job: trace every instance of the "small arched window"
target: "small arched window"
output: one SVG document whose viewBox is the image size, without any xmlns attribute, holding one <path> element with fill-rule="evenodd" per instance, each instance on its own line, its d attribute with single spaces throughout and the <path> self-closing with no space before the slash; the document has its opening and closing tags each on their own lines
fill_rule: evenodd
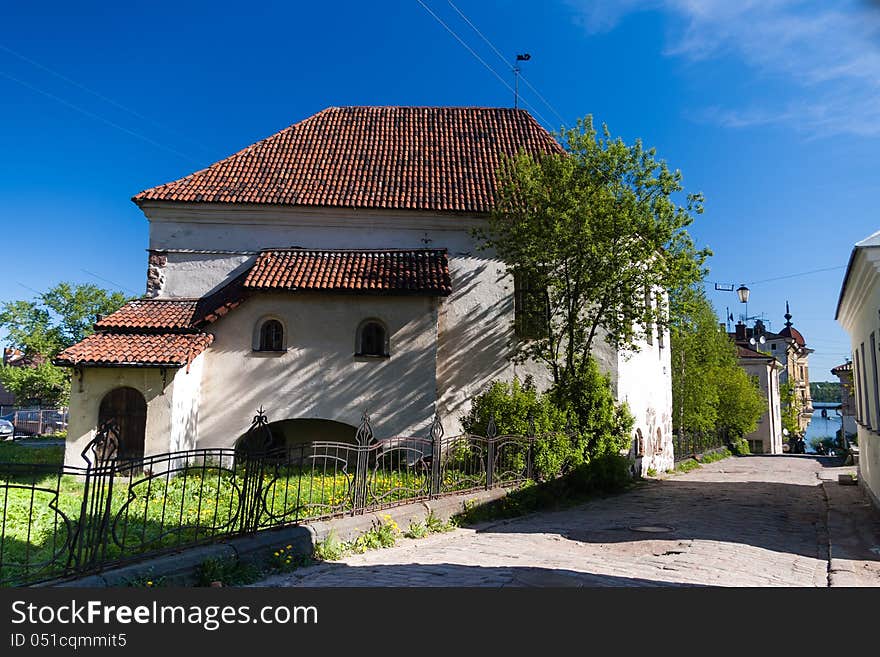
<svg viewBox="0 0 880 657">
<path fill-rule="evenodd" d="M 388 334 L 384 325 L 380 322 L 376 320 L 367 320 L 361 324 L 358 330 L 356 344 L 356 356 L 386 357 L 389 355 L 388 340 Z"/>
<path fill-rule="evenodd" d="M 642 433 L 640 429 L 636 429 L 636 432 L 634 437 L 633 444 L 634 455 L 637 457 L 645 457 L 645 442 Z"/>
<path fill-rule="evenodd" d="M 273 319 L 268 319 L 260 326 L 259 345 L 259 351 L 283 351 L 283 327 L 280 321 Z"/>
</svg>

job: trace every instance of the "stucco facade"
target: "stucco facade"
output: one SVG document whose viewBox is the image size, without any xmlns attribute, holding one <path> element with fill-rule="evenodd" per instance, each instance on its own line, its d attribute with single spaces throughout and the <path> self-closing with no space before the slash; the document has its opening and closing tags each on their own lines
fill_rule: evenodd
<svg viewBox="0 0 880 657">
<path fill-rule="evenodd" d="M 765 408 L 759 420 L 756 430 L 743 437 L 749 442 L 751 453 L 776 454 L 783 454 L 783 443 L 780 396 L 780 373 L 784 368 L 775 358 L 762 356 L 757 352 L 743 357 L 741 348 L 738 363 L 748 374 L 756 379 L 765 402 Z"/>
<path fill-rule="evenodd" d="M 865 488 L 876 505 L 880 507 L 880 383 L 878 379 L 878 349 L 880 345 L 880 323 L 877 318 L 880 307 L 880 231 L 855 245 L 844 278 L 837 309 L 836 318 L 849 335 L 851 342 L 853 387 L 859 451 L 859 481 Z"/>
</svg>

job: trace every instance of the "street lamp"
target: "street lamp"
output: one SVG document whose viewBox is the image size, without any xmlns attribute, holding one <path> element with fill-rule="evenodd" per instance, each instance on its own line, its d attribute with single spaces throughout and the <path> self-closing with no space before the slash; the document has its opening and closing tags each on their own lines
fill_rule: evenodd
<svg viewBox="0 0 880 657">
<path fill-rule="evenodd" d="M 744 285 L 741 285 L 736 291 L 739 299 L 741 303 L 747 304 L 749 299 L 750 289 Z"/>
</svg>

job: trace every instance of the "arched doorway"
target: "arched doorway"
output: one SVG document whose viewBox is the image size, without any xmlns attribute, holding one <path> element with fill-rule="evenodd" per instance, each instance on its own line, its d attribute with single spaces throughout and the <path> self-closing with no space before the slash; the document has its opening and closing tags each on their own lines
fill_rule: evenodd
<svg viewBox="0 0 880 657">
<path fill-rule="evenodd" d="M 112 390 L 105 395 L 100 404 L 98 422 L 99 427 L 109 420 L 113 421 L 119 432 L 119 443 L 117 451 L 117 458 L 121 460 L 138 459 L 143 458 L 144 452 L 145 432 L 147 405 L 143 396 L 139 391 L 129 387 L 121 387 Z"/>
<path fill-rule="evenodd" d="M 270 452 L 287 449 L 315 441 L 332 441 L 355 444 L 357 428 L 347 424 L 330 420 L 301 418 L 303 419 L 287 419 L 268 423 L 269 437 L 262 430 L 255 433 L 247 433 L 240 437 L 236 444 L 236 448 L 253 453 Z"/>
</svg>

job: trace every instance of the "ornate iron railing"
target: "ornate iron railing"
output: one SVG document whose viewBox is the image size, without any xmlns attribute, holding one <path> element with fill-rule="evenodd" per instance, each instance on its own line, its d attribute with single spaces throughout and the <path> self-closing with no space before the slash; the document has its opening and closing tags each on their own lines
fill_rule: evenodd
<svg viewBox="0 0 880 657">
<path fill-rule="evenodd" d="M 673 441 L 674 461 L 677 463 L 681 461 L 699 456 L 707 452 L 729 446 L 729 437 L 725 431 L 712 431 L 708 432 L 692 431 L 678 431 L 673 434 Z"/>
<path fill-rule="evenodd" d="M 113 424 L 103 425 L 82 453 L 84 467 L 0 464 L 0 585 L 19 585 L 94 572 L 123 562 L 221 539 L 318 519 L 357 514 L 439 496 L 517 484 L 532 477 L 534 436 L 496 436 L 493 421 L 484 436 L 469 434 L 445 437 L 439 416 L 435 418 L 427 437 L 399 436 L 375 439 L 369 417 L 364 414 L 354 442 L 318 441 L 277 448 L 262 408 L 236 449 L 212 448 L 163 453 L 133 460 L 118 458 L 119 435 Z"/>
</svg>

